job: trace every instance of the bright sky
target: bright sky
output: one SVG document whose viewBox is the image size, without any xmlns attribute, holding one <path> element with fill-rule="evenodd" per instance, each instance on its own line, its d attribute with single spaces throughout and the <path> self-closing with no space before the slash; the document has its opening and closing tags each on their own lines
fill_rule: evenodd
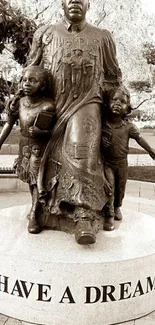
<svg viewBox="0 0 155 325">
<path fill-rule="evenodd" d="M 142 2 L 142 4 L 146 12 L 147 11 L 149 13 L 154 13 L 155 15 L 155 0 L 141 0 Z"/>
</svg>

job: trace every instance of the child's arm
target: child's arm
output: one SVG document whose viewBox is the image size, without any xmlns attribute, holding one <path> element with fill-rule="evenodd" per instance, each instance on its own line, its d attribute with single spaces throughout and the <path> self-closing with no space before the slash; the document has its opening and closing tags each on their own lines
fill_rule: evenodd
<svg viewBox="0 0 155 325">
<path fill-rule="evenodd" d="M 149 153 L 150 156 L 154 159 L 155 159 L 155 150 L 152 148 L 150 146 L 144 138 L 140 135 L 135 139 L 138 144 Z"/>
<path fill-rule="evenodd" d="M 2 145 L 10 133 L 17 118 L 16 116 L 10 115 L 8 120 L 5 124 L 1 132 L 0 137 L 0 149 Z"/>
<path fill-rule="evenodd" d="M 150 146 L 146 140 L 142 137 L 139 130 L 133 123 L 129 123 L 128 126 L 129 124 L 129 138 L 133 138 L 142 148 L 146 150 L 153 159 L 155 159 L 155 150 L 152 148 Z"/>
</svg>

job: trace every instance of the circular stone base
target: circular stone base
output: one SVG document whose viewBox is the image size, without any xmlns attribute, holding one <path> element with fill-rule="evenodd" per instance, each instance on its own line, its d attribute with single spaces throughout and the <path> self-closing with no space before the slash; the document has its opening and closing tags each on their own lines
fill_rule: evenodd
<svg viewBox="0 0 155 325">
<path fill-rule="evenodd" d="M 89 246 L 80 246 L 75 241 L 74 236 L 62 232 L 47 230 L 38 235 L 32 235 L 27 232 L 27 221 L 26 216 L 29 210 L 29 206 L 20 206 L 0 211 L 1 224 L 0 233 L 0 254 L 1 258 L 0 269 L 0 312 L 9 316 L 33 323 L 55 325 L 87 325 L 103 325 L 119 323 L 143 316 L 155 310 L 155 219 L 150 216 L 130 211 L 123 211 L 124 217 L 123 222 L 116 222 L 116 228 L 113 232 L 100 231 L 97 236 L 97 244 Z"/>
</svg>

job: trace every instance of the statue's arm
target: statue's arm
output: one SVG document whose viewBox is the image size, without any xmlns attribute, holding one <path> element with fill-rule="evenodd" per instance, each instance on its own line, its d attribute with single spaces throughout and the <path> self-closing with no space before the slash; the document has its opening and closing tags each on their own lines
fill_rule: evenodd
<svg viewBox="0 0 155 325">
<path fill-rule="evenodd" d="M 17 120 L 17 116 L 11 115 L 8 117 L 8 121 L 5 124 L 1 132 L 0 137 L 0 149 L 2 145 L 7 138 L 11 131 L 16 120 Z"/>
<path fill-rule="evenodd" d="M 32 43 L 30 51 L 28 57 L 27 62 L 27 66 L 32 65 L 39 65 L 41 61 L 42 57 L 42 53 L 43 47 L 42 38 L 47 28 L 47 26 L 40 26 L 42 27 L 38 28 L 34 34 Z"/>
<path fill-rule="evenodd" d="M 110 32 L 106 30 L 104 30 L 102 31 L 103 35 L 103 47 L 102 51 L 103 55 L 103 67 L 105 75 L 105 79 L 110 82 L 113 83 L 119 83 L 119 85 L 122 81 L 122 74 L 118 63 L 116 51 L 116 46 L 114 41 Z"/>
<path fill-rule="evenodd" d="M 134 139 L 143 149 L 147 151 L 152 158 L 155 159 L 155 149 L 151 148 L 148 142 L 142 137 L 139 130 L 135 125 L 131 123 L 130 130 L 130 138 Z"/>
<path fill-rule="evenodd" d="M 148 152 L 153 159 L 155 159 L 155 150 L 152 148 L 150 146 L 146 140 L 140 135 L 139 136 L 138 135 L 136 139 L 135 139 L 140 146 Z"/>
</svg>

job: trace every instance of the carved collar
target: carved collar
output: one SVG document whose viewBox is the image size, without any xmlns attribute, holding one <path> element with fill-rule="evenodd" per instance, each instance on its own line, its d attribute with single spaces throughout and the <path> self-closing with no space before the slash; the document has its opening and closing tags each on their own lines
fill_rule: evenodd
<svg viewBox="0 0 155 325">
<path fill-rule="evenodd" d="M 86 20 L 83 21 L 79 23 L 73 23 L 69 22 L 65 17 L 64 19 L 64 24 L 67 30 L 71 32 L 76 31 L 74 32 L 79 32 L 83 30 L 85 27 L 87 23 Z"/>
</svg>

